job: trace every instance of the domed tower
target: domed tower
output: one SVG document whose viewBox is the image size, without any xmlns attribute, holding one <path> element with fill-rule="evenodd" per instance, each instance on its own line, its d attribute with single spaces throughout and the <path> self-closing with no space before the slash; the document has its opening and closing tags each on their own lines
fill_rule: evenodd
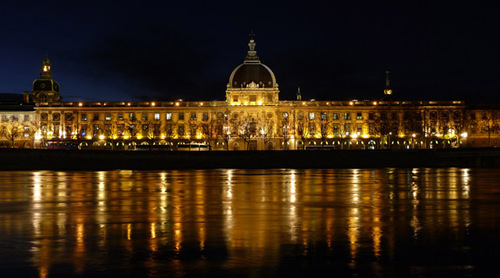
<svg viewBox="0 0 500 278">
<path fill-rule="evenodd" d="M 255 49 L 256 44 L 252 36 L 248 44 L 249 48 L 248 53 L 244 62 L 234 69 L 230 76 L 226 92 L 226 99 L 229 105 L 276 105 L 279 99 L 279 91 L 275 76 L 271 69 L 262 63 L 259 58 Z"/>
<path fill-rule="evenodd" d="M 56 81 L 52 79 L 51 68 L 51 64 L 49 59 L 46 56 L 43 62 L 42 67 L 42 71 L 38 79 L 34 80 L 32 88 L 33 101 L 36 103 L 48 103 L 57 102 L 61 101 L 59 89 L 59 85 Z"/>
</svg>

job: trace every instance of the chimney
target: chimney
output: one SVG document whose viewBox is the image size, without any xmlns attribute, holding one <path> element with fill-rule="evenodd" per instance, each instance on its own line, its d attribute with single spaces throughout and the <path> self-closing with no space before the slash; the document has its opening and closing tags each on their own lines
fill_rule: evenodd
<svg viewBox="0 0 500 278">
<path fill-rule="evenodd" d="M 25 91 L 23 92 L 23 96 L 22 100 L 23 104 L 26 104 L 30 102 L 29 92 Z"/>
</svg>

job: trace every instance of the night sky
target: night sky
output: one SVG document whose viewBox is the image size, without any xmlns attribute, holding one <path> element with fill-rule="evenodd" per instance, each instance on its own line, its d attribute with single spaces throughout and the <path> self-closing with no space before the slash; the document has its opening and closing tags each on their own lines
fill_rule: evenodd
<svg viewBox="0 0 500 278">
<path fill-rule="evenodd" d="M 401 100 L 464 100 L 474 102 L 500 101 L 500 52 L 498 8 L 475 1 L 281 1 L 270 3 L 263 1 L 21 1 L 0 2 L 0 30 L 1 40 L 0 93 L 20 93 L 31 90 L 32 81 L 39 77 L 43 58 L 48 54 L 55 80 L 60 83 L 63 100 L 98 100 L 109 101 L 153 99 L 166 100 L 181 98 L 188 100 L 224 100 L 226 85 L 232 70 L 244 60 L 248 47 L 249 32 L 254 31 L 258 57 L 275 73 L 281 92 L 280 99 L 294 99 L 299 85 L 305 99 L 332 100 L 381 99 L 385 83 L 385 71 L 389 70 L 395 97 Z"/>
</svg>

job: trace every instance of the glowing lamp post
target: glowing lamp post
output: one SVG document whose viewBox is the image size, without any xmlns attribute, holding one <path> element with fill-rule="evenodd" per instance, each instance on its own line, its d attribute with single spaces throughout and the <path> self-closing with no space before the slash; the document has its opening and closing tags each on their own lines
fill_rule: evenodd
<svg viewBox="0 0 500 278">
<path fill-rule="evenodd" d="M 464 132 L 460 134 L 460 137 L 463 139 L 461 140 L 466 140 L 468 136 L 468 133 L 466 132 Z M 461 147 L 461 144 L 460 145 Z"/>
</svg>

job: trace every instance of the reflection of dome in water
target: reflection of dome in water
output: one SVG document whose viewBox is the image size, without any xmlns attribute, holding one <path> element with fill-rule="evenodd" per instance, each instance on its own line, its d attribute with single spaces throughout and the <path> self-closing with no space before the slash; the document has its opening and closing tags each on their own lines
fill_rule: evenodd
<svg viewBox="0 0 500 278">
<path fill-rule="evenodd" d="M 255 46 L 256 44 L 252 38 L 249 43 L 249 49 L 248 54 L 244 62 L 233 70 L 229 80 L 229 87 L 232 88 L 276 88 L 276 79 L 274 74 L 269 67 L 261 63 L 257 55 L 256 56 Z"/>
</svg>

